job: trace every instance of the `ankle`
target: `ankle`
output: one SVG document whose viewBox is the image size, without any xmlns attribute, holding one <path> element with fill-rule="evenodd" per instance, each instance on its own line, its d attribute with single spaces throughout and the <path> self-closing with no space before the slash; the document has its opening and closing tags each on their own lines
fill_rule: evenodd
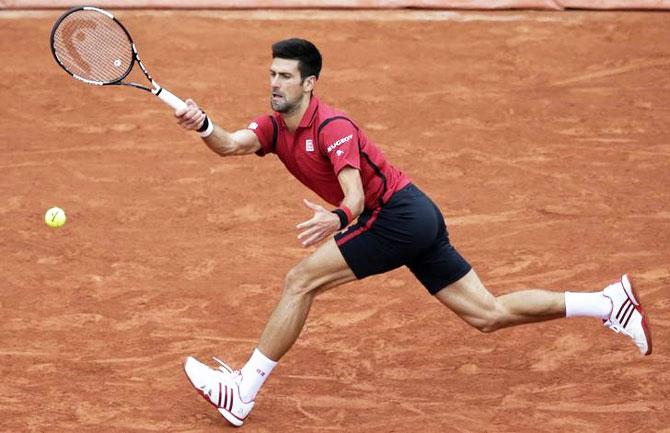
<svg viewBox="0 0 670 433">
<path fill-rule="evenodd" d="M 240 371 L 241 379 L 239 386 L 240 396 L 244 401 L 253 401 L 262 386 L 267 379 L 277 363 L 267 357 L 256 348 L 249 360 Z"/>
</svg>

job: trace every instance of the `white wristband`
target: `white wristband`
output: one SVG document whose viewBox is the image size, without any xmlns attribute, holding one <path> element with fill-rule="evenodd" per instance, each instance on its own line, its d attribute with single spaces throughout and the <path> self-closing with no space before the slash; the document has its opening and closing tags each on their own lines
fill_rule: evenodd
<svg viewBox="0 0 670 433">
<path fill-rule="evenodd" d="M 207 118 L 206 121 L 208 121 L 208 124 L 205 130 L 201 132 L 199 132 L 199 135 L 203 138 L 205 138 L 209 136 L 213 133 L 214 125 L 212 121 Z"/>
</svg>

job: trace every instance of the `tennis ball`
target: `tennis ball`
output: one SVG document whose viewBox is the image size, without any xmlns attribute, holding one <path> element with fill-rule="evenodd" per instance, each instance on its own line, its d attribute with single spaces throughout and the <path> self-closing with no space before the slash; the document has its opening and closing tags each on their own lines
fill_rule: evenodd
<svg viewBox="0 0 670 433">
<path fill-rule="evenodd" d="M 50 227 L 54 228 L 58 228 L 64 225 L 66 221 L 66 217 L 65 213 L 62 208 L 56 207 L 52 207 L 46 211 L 44 218 L 46 224 Z"/>
</svg>

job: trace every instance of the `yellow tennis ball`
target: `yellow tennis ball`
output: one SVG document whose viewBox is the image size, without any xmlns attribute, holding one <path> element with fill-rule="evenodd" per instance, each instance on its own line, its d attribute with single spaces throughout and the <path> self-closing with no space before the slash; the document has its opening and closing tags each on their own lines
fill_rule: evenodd
<svg viewBox="0 0 670 433">
<path fill-rule="evenodd" d="M 64 225 L 66 221 L 66 217 L 65 213 L 62 208 L 56 207 L 52 207 L 46 211 L 44 218 L 46 224 L 50 227 L 54 228 L 58 228 Z"/>
</svg>

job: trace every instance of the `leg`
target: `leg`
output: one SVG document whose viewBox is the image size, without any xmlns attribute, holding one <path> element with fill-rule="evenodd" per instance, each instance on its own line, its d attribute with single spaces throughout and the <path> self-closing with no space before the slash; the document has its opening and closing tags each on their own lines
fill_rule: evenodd
<svg viewBox="0 0 670 433">
<path fill-rule="evenodd" d="M 269 319 L 261 336 L 258 348 L 263 354 L 274 361 L 278 361 L 292 346 L 297 339 L 303 327 L 314 297 L 319 293 L 328 289 L 356 279 L 343 257 L 334 240 L 330 239 L 287 273 L 283 292 L 277 306 Z"/>
<path fill-rule="evenodd" d="M 233 425 L 241 426 L 254 405 L 256 395 L 280 358 L 289 350 L 300 334 L 314 298 L 319 292 L 356 279 L 339 250 L 333 238 L 322 245 L 312 254 L 303 260 L 287 274 L 283 292 L 278 304 L 268 321 L 260 339 L 259 345 L 248 362 L 239 372 L 235 372 L 222 362 L 220 368 L 215 370 L 191 357 L 187 358 L 184 369 L 193 386 Z"/>
<path fill-rule="evenodd" d="M 490 332 L 503 328 L 527 323 L 543 321 L 565 317 L 565 297 L 563 292 L 555 292 L 543 290 L 527 290 L 515 292 L 496 297 L 486 289 L 474 271 L 470 270 L 464 277 L 440 291 L 435 295 L 442 303 L 453 311 L 469 324 L 483 332 Z"/>
</svg>

